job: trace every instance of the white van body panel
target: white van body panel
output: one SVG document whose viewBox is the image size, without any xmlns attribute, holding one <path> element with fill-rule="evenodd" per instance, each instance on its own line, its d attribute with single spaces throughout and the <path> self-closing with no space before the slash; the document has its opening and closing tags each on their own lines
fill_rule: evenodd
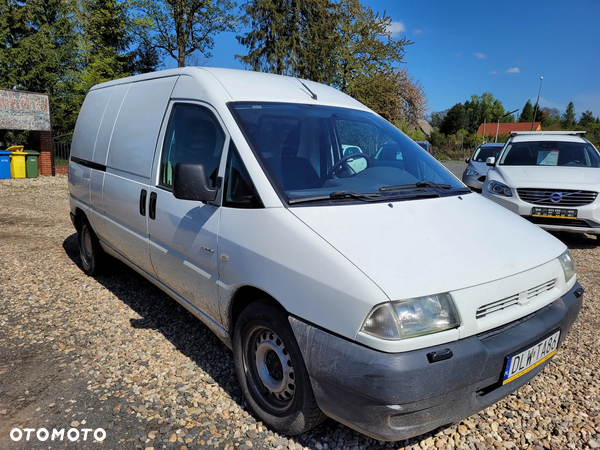
<svg viewBox="0 0 600 450">
<path fill-rule="evenodd" d="M 209 73 L 221 84 L 228 93 L 230 98 L 240 102 L 248 101 L 275 102 L 286 102 L 321 105 L 332 105 L 367 111 L 371 111 L 364 105 L 338 90 L 324 85 L 307 80 L 300 81 L 296 78 L 258 72 L 217 68 L 200 68 L 200 70 L 194 70 L 193 75 L 204 82 L 206 78 L 202 71 Z M 311 91 L 316 95 L 317 99 L 312 98 Z M 221 96 L 219 103 L 224 101 Z M 243 76 L 243 82 L 240 81 Z"/>
<path fill-rule="evenodd" d="M 88 96 L 95 96 L 102 95 L 104 90 L 108 91 L 112 93 L 104 114 L 99 130 L 92 158 L 92 162 L 103 165 L 107 165 L 108 151 L 112 135 L 118 115 L 124 99 L 131 85 L 121 85 L 104 89 L 92 90 Z"/>
<path fill-rule="evenodd" d="M 158 136 L 168 103 L 177 78 L 172 77 L 148 81 L 142 84 L 134 82 L 129 89 L 121 107 L 112 135 L 106 167 L 114 168 L 150 179 L 153 159 Z"/>
<path fill-rule="evenodd" d="M 105 176 L 105 172 L 96 170 L 91 170 L 90 189 L 91 223 L 98 236 L 102 236 L 104 239 L 105 233 L 105 212 L 103 196 L 103 188 Z"/>
<path fill-rule="evenodd" d="M 216 281 L 219 277 L 217 270 L 217 238 L 219 227 L 220 210 L 216 206 L 199 204 L 174 198 L 170 192 L 156 189 L 157 198 L 156 205 L 156 219 L 149 221 L 150 255 L 156 275 L 162 282 L 185 298 L 193 305 L 216 322 L 221 322 Z"/>
<path fill-rule="evenodd" d="M 106 170 L 102 194 L 105 217 L 105 242 L 126 258 L 132 261 L 145 271 L 151 274 L 155 272 L 150 260 L 149 249 L 147 216 L 139 213 L 139 206 L 141 192 L 148 189 L 155 149 L 159 133 L 172 90 L 176 81 L 176 76 L 147 81 L 143 84 L 135 83 L 129 85 L 114 121 L 114 127 L 110 126 L 111 120 L 107 118 L 105 131 L 107 135 L 111 132 L 106 160 Z M 119 101 L 115 94 L 115 108 Z M 103 142 L 107 142 L 107 136 L 102 136 Z M 116 87 L 124 90 L 125 85 Z"/>
<path fill-rule="evenodd" d="M 479 196 L 467 195 L 417 201 L 394 202 L 392 208 L 385 203 L 328 207 L 296 208 L 290 210 L 319 235 L 353 262 L 393 300 L 399 300 L 452 291 L 501 279 L 543 264 L 560 255 L 565 249 L 564 245 L 537 227 Z M 494 255 L 494 271 L 486 264 L 473 264 L 473 255 L 467 250 L 475 242 L 484 243 L 487 252 Z M 479 215 L 486 218 L 485 226 L 472 218 Z M 506 236 L 505 229 L 523 230 Z M 402 283 L 399 279 L 412 281 Z M 360 230 L 370 230 L 366 234 Z"/>
<path fill-rule="evenodd" d="M 140 177 L 136 178 L 107 168 L 103 190 L 103 206 L 105 210 L 105 234 L 103 238 L 106 243 L 126 258 L 132 261 L 150 274 L 154 274 L 154 270 L 150 262 L 147 226 L 147 216 L 142 216 L 138 210 L 139 199 L 141 190 L 148 188 L 146 180 Z"/>
<path fill-rule="evenodd" d="M 93 160 L 93 156 L 99 132 L 105 112 L 111 98 L 114 88 L 107 88 L 109 89 L 98 90 L 86 97 L 79 116 L 77 122 L 72 142 L 72 155 L 81 158 L 88 160 Z"/>
<path fill-rule="evenodd" d="M 219 255 L 227 255 L 227 262 L 219 261 L 222 288 L 219 293 L 223 303 L 222 307 L 226 313 L 232 291 L 241 286 L 251 286 L 259 288 L 277 300 L 289 312 L 350 339 L 354 339 L 362 323 L 373 306 L 389 300 L 387 296 L 354 265 L 348 258 L 311 230 L 286 208 L 252 209 L 223 208 L 219 233 Z"/>
<path fill-rule="evenodd" d="M 71 199 L 77 201 L 78 207 L 84 210 L 88 215 L 91 210 L 90 193 L 90 181 L 92 172 L 91 168 L 76 164 L 70 161 L 69 166 L 69 186 Z"/>
<path fill-rule="evenodd" d="M 114 88 L 102 89 L 86 96 L 79 115 L 73 136 L 71 152 L 72 156 L 92 161 L 97 141 L 105 112 L 110 101 Z M 98 183 L 92 183 L 93 172 L 90 168 L 70 163 L 70 169 L 71 197 L 77 199 L 81 208 L 85 210 L 92 226 L 100 232 L 104 229 L 103 210 L 98 213 L 97 208 L 101 201 L 97 194 Z"/>
</svg>

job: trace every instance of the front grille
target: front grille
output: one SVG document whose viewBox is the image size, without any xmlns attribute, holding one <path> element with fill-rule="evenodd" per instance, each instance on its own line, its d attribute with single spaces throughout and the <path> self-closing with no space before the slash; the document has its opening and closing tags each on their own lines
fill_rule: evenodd
<svg viewBox="0 0 600 450">
<path fill-rule="evenodd" d="M 484 318 L 488 315 L 505 309 L 518 304 L 524 301 L 528 302 L 535 297 L 553 288 L 555 284 L 555 280 L 550 280 L 538 286 L 531 288 L 524 292 L 515 294 L 509 297 L 481 306 L 476 312 L 476 319 Z"/>
<path fill-rule="evenodd" d="M 573 207 L 586 205 L 592 203 L 596 198 L 598 193 L 591 191 L 567 190 L 559 190 L 537 189 L 521 188 L 516 191 L 523 201 L 537 205 L 547 205 L 565 207 Z M 552 195 L 558 193 L 563 197 L 557 201 L 553 201 L 550 199 Z"/>
<path fill-rule="evenodd" d="M 524 218 L 537 225 L 542 225 L 565 226 L 584 228 L 592 228 L 592 226 L 587 222 L 583 220 L 573 219 L 559 219 L 543 217 L 538 217 L 524 216 Z"/>
</svg>

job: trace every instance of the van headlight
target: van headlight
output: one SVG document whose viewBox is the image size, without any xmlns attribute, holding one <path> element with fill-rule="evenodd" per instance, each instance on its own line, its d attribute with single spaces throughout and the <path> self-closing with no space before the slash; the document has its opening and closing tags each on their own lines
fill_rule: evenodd
<svg viewBox="0 0 600 450">
<path fill-rule="evenodd" d="M 513 195 L 511 189 L 506 185 L 502 183 L 495 181 L 490 181 L 488 185 L 487 186 L 487 190 L 492 193 L 498 195 L 500 195 L 508 197 L 512 197 Z"/>
<path fill-rule="evenodd" d="M 391 340 L 402 339 L 407 339 L 439 332 L 458 327 L 460 323 L 457 312 L 450 294 L 444 293 L 399 301 L 390 302 L 378 305 L 369 314 L 361 327 L 361 331 L 379 338 Z"/>
<path fill-rule="evenodd" d="M 565 282 L 567 283 L 576 275 L 575 265 L 573 260 L 568 249 L 562 254 L 558 258 L 558 259 L 562 267 L 565 278 Z"/>
<path fill-rule="evenodd" d="M 468 167 L 466 171 L 465 176 L 470 176 L 479 177 L 480 175 L 474 168 L 470 167 Z"/>
</svg>

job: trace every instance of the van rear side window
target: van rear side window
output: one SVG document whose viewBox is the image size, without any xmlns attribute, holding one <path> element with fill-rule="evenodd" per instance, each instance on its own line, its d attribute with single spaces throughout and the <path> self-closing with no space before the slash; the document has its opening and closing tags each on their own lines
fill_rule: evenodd
<svg viewBox="0 0 600 450">
<path fill-rule="evenodd" d="M 209 176 L 211 186 L 215 187 L 217 174 L 225 137 L 224 133 L 213 114 L 208 110 L 202 107 L 194 105 L 176 104 L 173 109 L 165 140 L 161 161 L 159 185 L 166 188 L 171 189 L 173 180 L 173 170 L 176 164 L 180 162 L 200 163 L 204 165 L 206 172 Z"/>
</svg>

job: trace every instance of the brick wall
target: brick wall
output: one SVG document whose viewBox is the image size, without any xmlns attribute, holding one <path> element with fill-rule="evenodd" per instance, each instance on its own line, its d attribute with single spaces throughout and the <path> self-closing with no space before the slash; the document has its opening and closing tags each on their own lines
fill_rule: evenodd
<svg viewBox="0 0 600 450">
<path fill-rule="evenodd" d="M 54 171 L 52 141 L 52 133 L 48 131 L 40 131 L 40 155 L 38 161 L 38 171 L 39 175 L 45 175 L 50 176 L 54 175 Z"/>
</svg>

